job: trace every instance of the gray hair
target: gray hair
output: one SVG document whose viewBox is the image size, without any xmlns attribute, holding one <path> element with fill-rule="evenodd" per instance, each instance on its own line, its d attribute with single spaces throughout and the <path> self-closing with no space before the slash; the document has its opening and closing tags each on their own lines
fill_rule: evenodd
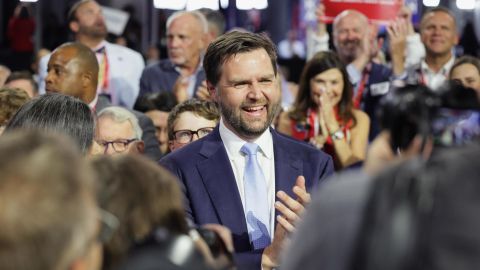
<svg viewBox="0 0 480 270">
<path fill-rule="evenodd" d="M 136 139 L 141 140 L 143 132 L 140 126 L 137 118 L 133 113 L 126 109 L 121 107 L 115 106 L 111 106 L 101 110 L 98 114 L 98 120 L 102 117 L 107 117 L 111 118 L 114 122 L 118 123 L 122 123 L 126 121 L 129 121 L 132 126 L 135 136 Z"/>
<path fill-rule="evenodd" d="M 166 28 L 168 29 L 171 23 L 176 19 L 182 16 L 186 15 L 190 15 L 194 17 L 199 23 L 203 31 L 203 35 L 208 33 L 208 24 L 207 20 L 203 14 L 201 12 L 197 11 L 177 11 L 168 17 L 166 24 Z"/>
</svg>

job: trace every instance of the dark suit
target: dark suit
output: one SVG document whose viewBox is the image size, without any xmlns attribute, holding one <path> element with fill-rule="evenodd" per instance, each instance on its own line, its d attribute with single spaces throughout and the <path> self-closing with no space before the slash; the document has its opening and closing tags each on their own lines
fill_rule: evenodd
<svg viewBox="0 0 480 270">
<path fill-rule="evenodd" d="M 365 91 L 363 92 L 363 96 L 361 104 L 361 110 L 365 112 L 370 118 L 370 124 L 369 141 L 371 141 L 377 136 L 381 129 L 380 124 L 377 118 L 377 111 L 380 105 L 380 101 L 388 92 L 391 86 L 389 85 L 392 74 L 392 70 L 388 67 L 371 62 L 371 69 L 369 74 L 368 81 L 365 86 Z M 381 87 L 380 91 L 377 90 L 379 85 L 383 85 L 384 83 L 385 87 Z"/>
<path fill-rule="evenodd" d="M 142 139 L 145 144 L 145 155 L 152 159 L 152 160 L 156 160 L 160 159 L 162 155 L 160 151 L 158 141 L 155 135 L 155 128 L 151 119 L 142 113 L 134 110 L 130 110 L 137 118 L 140 126 L 143 132 L 142 135 Z M 107 97 L 100 95 L 96 104 L 95 109 L 97 113 L 106 107 L 113 106 L 110 102 Z"/>
<path fill-rule="evenodd" d="M 168 155 L 160 160 L 160 164 L 168 168 L 179 178 L 185 197 L 186 214 L 195 224 L 216 223 L 221 224 L 229 228 L 232 233 L 236 253 L 235 258 L 239 269 L 260 269 L 261 255 L 263 250 L 254 251 L 250 244 L 242 203 L 231 165 L 217 126 L 215 130 L 203 139 L 192 143 Z M 310 191 L 315 187 L 327 176 L 333 172 L 333 167 L 331 157 L 306 144 L 281 135 L 272 129 L 272 135 L 274 151 L 275 169 L 275 191 L 283 190 L 295 199 L 292 189 L 298 176 L 301 175 L 305 176 L 307 189 Z"/>
</svg>

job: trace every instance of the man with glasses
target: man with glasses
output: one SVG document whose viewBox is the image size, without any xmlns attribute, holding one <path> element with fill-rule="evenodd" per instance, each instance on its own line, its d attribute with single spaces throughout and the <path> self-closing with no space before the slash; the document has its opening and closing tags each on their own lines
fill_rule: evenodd
<svg viewBox="0 0 480 270">
<path fill-rule="evenodd" d="M 126 153 L 135 153 L 140 154 L 144 153 L 144 142 L 141 140 L 142 136 L 142 130 L 139 125 L 136 117 L 129 111 L 121 107 L 112 106 L 104 109 L 98 113 L 96 134 L 95 137 L 95 142 L 96 154 L 101 153 L 109 155 L 114 155 Z"/>
<path fill-rule="evenodd" d="M 168 117 L 168 128 L 169 146 L 170 152 L 180 148 L 209 134 L 215 127 L 220 119 L 220 114 L 216 105 L 212 102 L 195 99 L 190 99 L 174 107 L 174 108 L 170 113 Z"/>
</svg>

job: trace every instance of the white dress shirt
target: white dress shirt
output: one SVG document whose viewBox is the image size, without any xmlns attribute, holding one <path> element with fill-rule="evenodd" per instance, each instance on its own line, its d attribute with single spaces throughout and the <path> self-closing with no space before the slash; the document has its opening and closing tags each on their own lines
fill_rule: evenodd
<svg viewBox="0 0 480 270">
<path fill-rule="evenodd" d="M 437 90 L 447 79 L 451 68 L 453 66 L 455 59 L 453 55 L 448 62 L 437 72 L 432 71 L 429 67 L 425 60 L 422 60 L 421 65 L 421 76 L 422 82 L 433 90 Z"/>
<path fill-rule="evenodd" d="M 264 175 L 268 192 L 267 197 L 269 202 L 270 224 L 269 229 L 271 239 L 273 240 L 275 211 L 274 205 L 275 199 L 275 173 L 274 156 L 272 135 L 268 128 L 264 133 L 253 142 L 260 146 L 257 154 L 257 158 Z M 224 145 L 231 164 L 242 203 L 243 208 L 245 211 L 245 201 L 244 180 L 243 180 L 246 161 L 246 156 L 240 152 L 241 147 L 247 142 L 239 137 L 225 126 L 223 117 L 219 125 L 219 130 L 220 136 Z"/>
</svg>

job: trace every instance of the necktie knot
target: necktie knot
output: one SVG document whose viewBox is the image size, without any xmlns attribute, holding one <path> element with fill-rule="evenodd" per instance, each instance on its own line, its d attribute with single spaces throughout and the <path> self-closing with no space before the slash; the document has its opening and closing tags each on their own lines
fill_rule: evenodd
<svg viewBox="0 0 480 270">
<path fill-rule="evenodd" d="M 240 150 L 243 153 L 249 156 L 253 156 L 256 155 L 259 147 L 257 144 L 253 143 L 245 143 Z"/>
</svg>

